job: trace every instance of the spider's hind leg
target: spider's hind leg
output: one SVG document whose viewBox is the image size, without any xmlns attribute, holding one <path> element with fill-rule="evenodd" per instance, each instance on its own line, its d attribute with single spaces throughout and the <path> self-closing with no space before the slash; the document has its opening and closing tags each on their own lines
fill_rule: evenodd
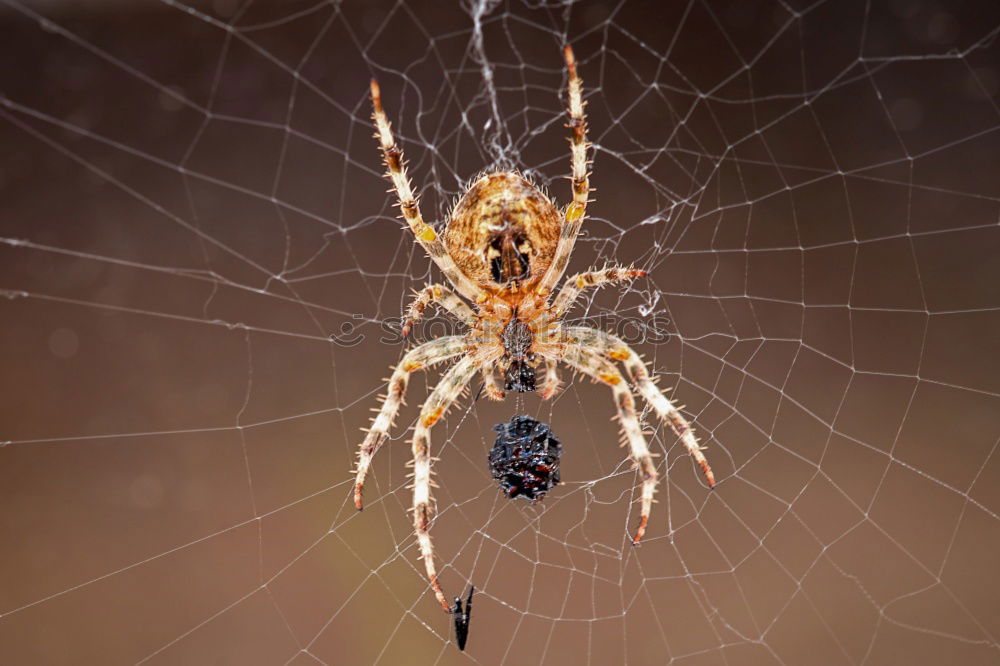
<svg viewBox="0 0 1000 666">
<path fill-rule="evenodd" d="M 596 351 L 606 358 L 622 362 L 627 372 L 634 382 L 638 391 L 663 421 L 669 425 L 688 453 L 700 467 L 710 488 L 715 486 L 715 477 L 690 424 L 680 411 L 654 383 L 645 364 L 634 350 L 618 337 L 600 330 L 584 327 L 567 327 L 562 330 L 571 342 Z"/>
<path fill-rule="evenodd" d="M 658 478 L 658 474 L 654 460 L 642 431 L 636 411 L 634 398 L 625 380 L 615 366 L 596 353 L 580 346 L 570 344 L 563 347 L 550 358 L 564 362 L 576 370 L 608 386 L 612 391 L 623 433 L 624 443 L 629 449 L 630 456 L 638 468 L 642 479 L 640 520 L 632 540 L 633 544 L 638 544 L 645 533 L 650 514 Z"/>
<path fill-rule="evenodd" d="M 355 476 L 354 500 L 358 511 L 363 508 L 362 496 L 365 479 L 373 457 L 387 438 L 392 424 L 402 404 L 410 375 L 414 372 L 458 355 L 466 351 L 468 344 L 461 336 L 449 336 L 436 339 L 412 349 L 404 356 L 394 370 L 388 384 L 388 389 L 383 399 L 383 403 L 367 432 L 366 436 L 359 448 L 358 459 Z"/>
<path fill-rule="evenodd" d="M 413 464 L 413 515 L 415 532 L 428 579 L 438 601 L 446 612 L 450 612 L 451 608 L 438 581 L 433 548 L 429 532 L 433 514 L 433 501 L 431 486 L 430 430 L 440 419 L 465 388 L 478 369 L 476 362 L 471 356 L 465 356 L 447 371 L 424 403 L 414 431 L 412 442 Z"/>
</svg>

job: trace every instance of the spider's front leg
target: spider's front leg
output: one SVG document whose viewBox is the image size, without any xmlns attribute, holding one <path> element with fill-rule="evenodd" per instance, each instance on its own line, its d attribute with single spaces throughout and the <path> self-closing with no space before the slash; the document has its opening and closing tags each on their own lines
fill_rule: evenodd
<svg viewBox="0 0 1000 666">
<path fill-rule="evenodd" d="M 388 384 L 388 389 L 383 399 L 383 404 L 360 446 L 356 471 L 354 495 L 355 503 L 358 510 L 363 509 L 362 494 L 364 482 L 373 457 L 388 437 L 389 430 L 402 404 L 410 373 L 459 355 L 467 350 L 469 343 L 461 336 L 448 336 L 433 340 L 410 350 L 401 360 L 394 370 Z"/>
<path fill-rule="evenodd" d="M 562 317 L 573 304 L 581 292 L 587 288 L 597 288 L 613 282 L 632 280 L 647 275 L 646 271 L 627 267 L 616 266 L 597 270 L 587 271 L 570 277 L 558 294 L 550 311 L 550 316 L 553 321 Z"/>
<path fill-rule="evenodd" d="M 685 448 L 701 469 L 710 488 L 715 486 L 714 474 L 695 436 L 691 425 L 679 410 L 654 383 L 646 366 L 636 352 L 617 336 L 590 327 L 564 327 L 562 331 L 571 343 L 592 350 L 610 359 L 621 361 L 634 381 L 639 392 L 662 420 L 670 426 Z"/>
<path fill-rule="evenodd" d="M 589 145 L 586 136 L 587 123 L 582 98 L 582 82 L 577 73 L 577 65 L 572 48 L 568 44 L 564 49 L 564 56 L 568 74 L 568 108 L 569 122 L 567 126 L 571 129 L 571 158 L 573 201 L 568 205 L 564 215 L 565 219 L 551 264 L 541 279 L 536 289 L 539 293 L 549 293 L 564 273 L 585 215 L 590 192 L 587 155 Z"/>
<path fill-rule="evenodd" d="M 460 298 L 456 293 L 445 285 L 437 284 L 430 284 L 417 292 L 407 311 L 401 333 L 403 337 L 407 337 L 414 324 L 421 318 L 426 307 L 432 303 L 438 303 L 446 310 L 468 326 L 473 326 L 475 322 L 475 315 L 471 307 Z"/>
<path fill-rule="evenodd" d="M 413 497 L 414 528 L 428 579 L 438 601 L 446 612 L 452 612 L 438 581 L 433 548 L 429 533 L 433 512 L 433 501 L 431 491 L 430 429 L 437 423 L 479 369 L 476 359 L 466 355 L 447 371 L 425 402 L 415 428 L 412 442 L 413 464 L 414 468 Z"/>
<path fill-rule="evenodd" d="M 370 89 L 373 108 L 373 116 L 387 172 L 396 193 L 403 216 L 418 242 L 442 271 L 450 283 L 466 298 L 473 300 L 485 293 L 478 285 L 460 270 L 433 228 L 424 222 L 415 196 L 406 173 L 402 150 L 396 143 L 388 120 L 382 106 L 380 88 L 376 80 L 372 79 Z"/>
<path fill-rule="evenodd" d="M 635 400 L 625 380 L 615 366 L 595 353 L 575 345 L 566 345 L 559 347 L 552 346 L 546 354 L 548 358 L 564 362 L 578 371 L 611 388 L 622 429 L 625 442 L 629 448 L 630 456 L 640 471 L 642 480 L 640 521 L 632 540 L 633 544 L 638 544 L 644 535 L 648 522 L 658 477 L 656 466 L 642 431 L 635 408 Z"/>
</svg>

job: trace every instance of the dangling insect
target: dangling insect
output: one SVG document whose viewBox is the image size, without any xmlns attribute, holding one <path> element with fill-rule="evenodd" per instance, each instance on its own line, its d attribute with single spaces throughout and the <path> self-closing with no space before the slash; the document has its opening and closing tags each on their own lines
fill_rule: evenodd
<svg viewBox="0 0 1000 666">
<path fill-rule="evenodd" d="M 475 590 L 474 586 L 470 586 L 466 602 L 463 610 L 462 601 L 460 597 L 455 597 L 454 604 L 449 611 L 453 614 L 457 646 L 460 651 L 464 651 L 468 636 L 471 615 L 472 601 L 473 594 Z"/>
</svg>

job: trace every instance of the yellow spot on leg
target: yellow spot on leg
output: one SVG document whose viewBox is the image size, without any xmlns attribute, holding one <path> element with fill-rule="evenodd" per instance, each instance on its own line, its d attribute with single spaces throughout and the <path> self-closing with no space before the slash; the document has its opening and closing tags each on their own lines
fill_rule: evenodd
<svg viewBox="0 0 1000 666">
<path fill-rule="evenodd" d="M 426 414 L 422 418 L 422 425 L 429 428 L 435 424 L 442 416 L 444 409 L 441 405 Z"/>
<path fill-rule="evenodd" d="M 631 355 L 628 349 L 614 349 L 608 353 L 609 357 L 615 360 L 623 361 L 629 359 Z"/>
<path fill-rule="evenodd" d="M 421 368 L 423 364 L 417 361 L 411 361 L 403 364 L 403 370 L 407 372 L 412 372 Z"/>
<path fill-rule="evenodd" d="M 433 242 L 436 238 L 436 233 L 432 228 L 424 223 L 415 230 L 417 239 L 424 242 Z"/>
<path fill-rule="evenodd" d="M 621 380 L 621 376 L 617 374 L 606 373 L 602 373 L 598 375 L 600 380 L 610 385 L 618 385 Z"/>
<path fill-rule="evenodd" d="M 567 222 L 574 222 L 583 216 L 584 211 L 584 207 L 580 204 L 576 202 L 572 202 L 567 208 L 565 216 Z"/>
</svg>

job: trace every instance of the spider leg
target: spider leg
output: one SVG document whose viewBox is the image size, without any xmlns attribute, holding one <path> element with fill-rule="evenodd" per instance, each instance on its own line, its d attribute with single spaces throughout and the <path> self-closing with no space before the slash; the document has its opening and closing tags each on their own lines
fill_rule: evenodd
<svg viewBox="0 0 1000 666">
<path fill-rule="evenodd" d="M 428 579 L 438 601 L 446 612 L 450 612 L 451 608 L 438 582 L 433 548 L 429 533 L 433 513 L 431 485 L 430 429 L 444 414 L 448 408 L 461 393 L 479 368 L 475 359 L 465 356 L 446 372 L 425 402 L 415 428 L 412 443 L 414 473 L 413 498 L 414 528 Z"/>
<path fill-rule="evenodd" d="M 553 320 L 561 318 L 574 303 L 579 295 L 584 289 L 592 287 L 597 288 L 613 282 L 632 280 L 647 275 L 646 271 L 636 269 L 616 266 L 597 270 L 593 270 L 577 274 L 568 278 L 556 298 L 550 311 L 550 316 Z"/>
<path fill-rule="evenodd" d="M 493 370 L 494 362 L 490 361 L 482 365 L 480 369 L 484 385 L 485 395 L 490 399 L 496 401 L 503 400 L 506 394 L 501 388 L 497 380 Z"/>
<path fill-rule="evenodd" d="M 362 497 L 363 485 L 373 457 L 388 437 L 389 430 L 402 404 L 409 377 L 412 372 L 443 361 L 463 353 L 467 350 L 468 344 L 462 336 L 448 336 L 433 340 L 410 350 L 401 360 L 394 370 L 388 384 L 388 390 L 383 399 L 383 403 L 359 449 L 358 461 L 355 473 L 355 484 L 354 497 L 357 510 L 363 509 Z"/>
<path fill-rule="evenodd" d="M 627 372 L 634 382 L 638 391 L 662 420 L 670 426 L 685 448 L 701 469 L 709 486 L 714 487 L 715 477 L 690 424 L 679 410 L 654 383 L 645 364 L 634 350 L 618 337 L 600 330 L 584 327 L 566 327 L 562 329 L 571 344 L 576 344 L 596 351 L 607 358 L 622 362 Z"/>
<path fill-rule="evenodd" d="M 561 381 L 559 377 L 557 363 L 550 359 L 546 359 L 546 368 L 544 382 L 540 391 L 540 398 L 544 400 L 550 399 L 556 395 L 561 386 Z"/>
<path fill-rule="evenodd" d="M 374 110 L 373 115 L 384 160 L 388 170 L 387 174 L 393 184 L 403 216 L 419 243 L 438 266 L 455 289 L 468 299 L 474 300 L 485 292 L 460 270 L 448 252 L 442 241 L 431 227 L 424 222 L 405 170 L 402 150 L 396 143 L 388 121 L 382 106 L 379 84 L 373 79 L 371 83 L 371 96 Z"/>
<path fill-rule="evenodd" d="M 560 348 L 549 357 L 563 362 L 580 372 L 610 387 L 614 397 L 625 441 L 629 448 L 630 456 L 640 471 L 642 479 L 640 520 L 632 541 L 635 544 L 639 543 L 645 533 L 651 509 L 658 476 L 653 457 L 641 429 L 635 408 L 635 400 L 625 380 L 615 366 L 596 353 L 582 346 L 568 344 Z"/>
<path fill-rule="evenodd" d="M 571 159 L 573 200 L 565 210 L 565 220 L 551 265 L 541 279 L 537 288 L 539 292 L 548 293 L 563 275 L 572 251 L 584 217 L 590 191 L 588 173 L 587 151 L 589 147 L 586 136 L 586 119 L 582 97 L 582 83 L 577 73 L 576 62 L 571 46 L 567 45 L 563 51 L 568 73 L 568 110 L 569 120 L 568 127 L 572 130 L 571 145 Z"/>
<path fill-rule="evenodd" d="M 437 284 L 430 284 L 417 292 L 415 297 L 410 304 L 402 328 L 402 336 L 406 337 L 415 323 L 421 318 L 426 307 L 431 303 L 438 303 L 446 310 L 471 328 L 475 321 L 475 315 L 471 307 L 466 303 L 452 290 L 445 285 Z"/>
</svg>

